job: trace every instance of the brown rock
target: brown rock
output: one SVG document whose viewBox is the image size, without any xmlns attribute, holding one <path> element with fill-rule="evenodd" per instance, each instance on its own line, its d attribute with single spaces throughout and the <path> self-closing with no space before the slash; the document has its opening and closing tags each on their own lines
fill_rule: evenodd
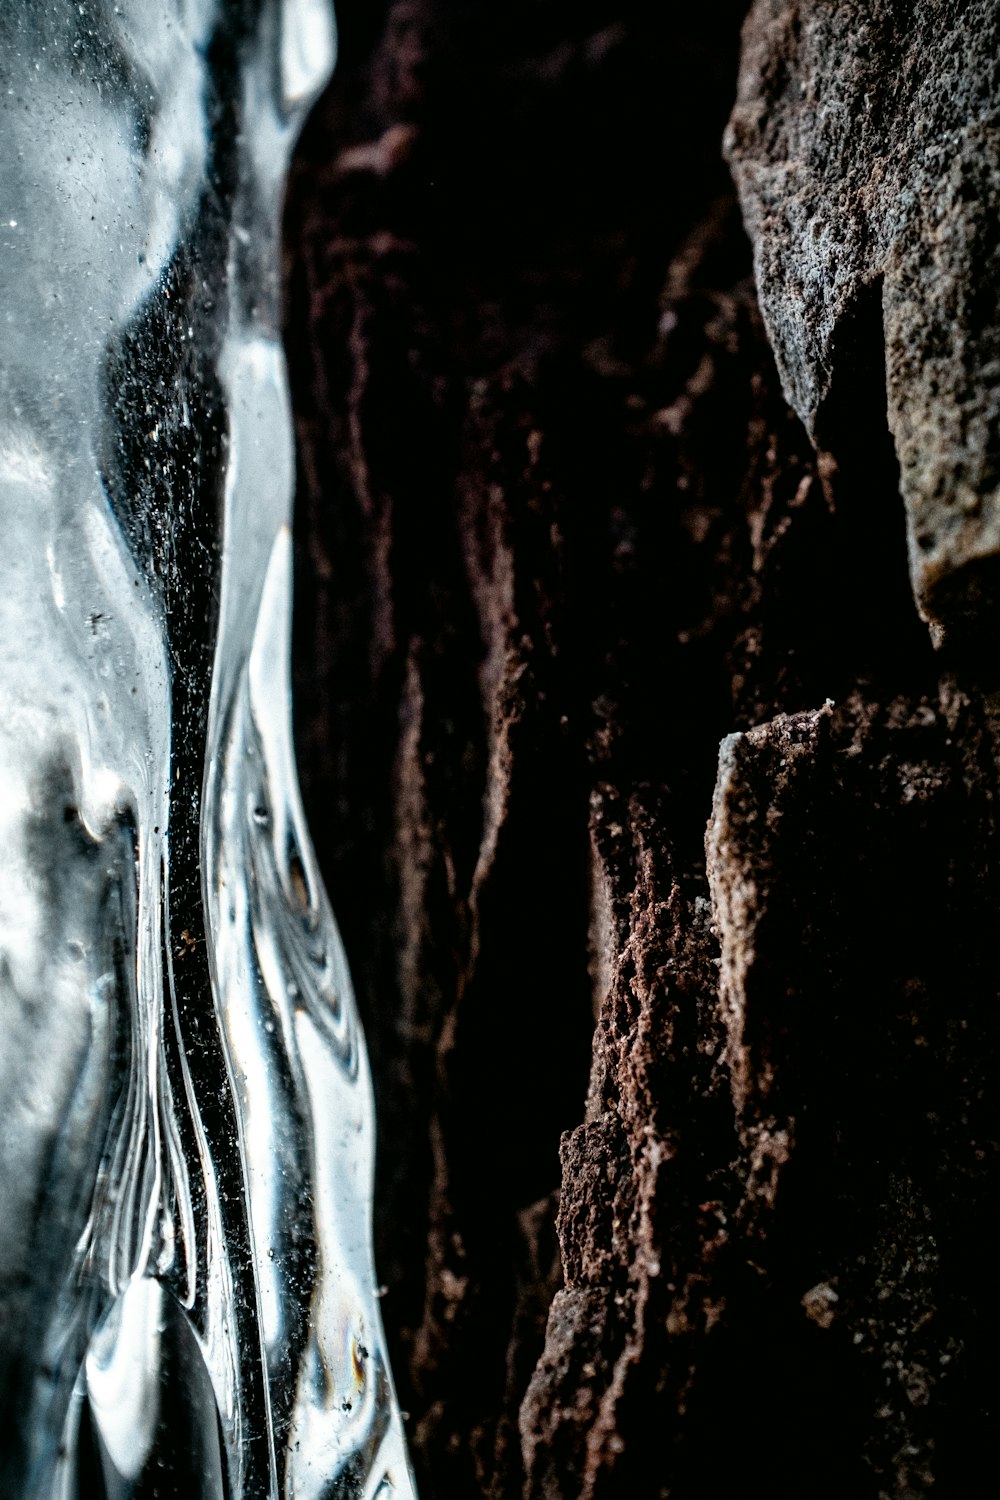
<svg viewBox="0 0 1000 1500">
<path fill-rule="evenodd" d="M 457 0 L 405 0 L 392 6 L 340 7 L 344 66 L 304 142 L 290 201 L 289 350 L 300 438 L 298 728 L 310 813 L 364 1009 L 379 1103 L 378 1259 L 384 1314 L 422 1493 L 446 1500 L 677 1500 L 759 1493 L 778 1500 L 990 1495 L 1000 1315 L 988 1218 L 1000 1184 L 996 810 L 1000 805 L 1000 671 L 987 657 L 944 675 L 912 603 L 895 457 L 884 411 L 882 314 L 837 320 L 817 454 L 781 394 L 749 277 L 750 256 L 719 147 L 736 71 L 741 6 L 675 7 L 565 0 L 471 8 Z M 816 87 L 858 46 L 828 5 Z M 888 112 L 897 88 L 885 48 L 873 70 Z M 861 16 L 874 36 L 888 12 L 872 5 Z"/>
</svg>

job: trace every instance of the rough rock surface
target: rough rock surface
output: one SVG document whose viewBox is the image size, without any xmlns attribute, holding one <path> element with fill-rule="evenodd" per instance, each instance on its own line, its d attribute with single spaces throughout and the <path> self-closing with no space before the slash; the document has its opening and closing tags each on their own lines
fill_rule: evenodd
<svg viewBox="0 0 1000 1500">
<path fill-rule="evenodd" d="M 719 145 L 735 93 L 742 7 L 516 0 L 501 10 L 445 0 L 402 0 L 387 6 L 340 6 L 344 66 L 305 140 L 289 203 L 288 337 L 300 440 L 298 729 L 310 814 L 363 1003 L 380 1101 L 379 1257 L 385 1319 L 424 1495 L 562 1500 L 759 1493 L 778 1498 L 988 1495 L 1000 1319 L 988 1222 L 1000 1175 L 996 815 L 1000 802 L 1000 664 L 955 648 L 935 655 L 912 602 L 896 453 L 886 420 L 882 336 L 854 340 L 851 418 L 811 440 L 782 395 L 749 275 L 750 255 Z"/>
<path fill-rule="evenodd" d="M 751 238 L 761 305 L 787 396 L 821 448 L 834 448 L 871 394 L 858 368 L 884 345 L 889 422 L 896 445 L 907 512 L 911 576 L 919 605 L 935 632 L 981 633 L 997 602 L 1000 556 L 1000 9 L 992 0 L 758 0 L 746 22 L 738 98 L 725 139 Z"/>
</svg>

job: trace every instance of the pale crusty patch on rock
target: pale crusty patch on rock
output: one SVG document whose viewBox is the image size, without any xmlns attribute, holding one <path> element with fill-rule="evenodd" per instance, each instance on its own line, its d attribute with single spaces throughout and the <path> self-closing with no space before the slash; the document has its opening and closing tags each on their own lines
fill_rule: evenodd
<svg viewBox="0 0 1000 1500">
<path fill-rule="evenodd" d="M 870 4 L 865 0 L 758 0 L 746 22 L 738 98 L 725 139 L 754 253 L 760 301 L 785 391 L 819 447 L 835 449 L 855 419 L 859 362 L 872 361 L 865 321 L 882 324 L 889 426 L 896 446 L 907 516 L 910 573 L 919 609 L 939 642 L 945 633 L 967 633 L 996 602 L 1000 547 L 1000 13 L 992 0 Z"/>
</svg>

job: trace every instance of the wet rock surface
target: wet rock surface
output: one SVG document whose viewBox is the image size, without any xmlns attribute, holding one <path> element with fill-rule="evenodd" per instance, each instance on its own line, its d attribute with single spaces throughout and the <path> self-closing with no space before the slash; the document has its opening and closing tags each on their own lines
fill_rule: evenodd
<svg viewBox="0 0 1000 1500">
<path fill-rule="evenodd" d="M 299 431 L 298 736 L 310 817 L 355 974 L 380 1098 L 379 1258 L 387 1332 L 423 1493 L 501 1497 L 696 1496 L 753 1488 L 775 1496 L 978 1495 L 989 1442 L 998 1315 L 985 1224 L 997 1187 L 995 859 L 1000 672 L 957 628 L 936 654 L 912 599 L 899 462 L 912 523 L 918 463 L 888 424 L 881 324 L 849 343 L 850 419 L 792 379 L 776 315 L 781 256 L 758 309 L 747 242 L 719 145 L 736 94 L 742 6 L 654 17 L 642 6 L 518 4 L 499 14 L 410 0 L 360 16 L 341 6 L 343 68 L 305 140 L 289 203 L 287 328 Z M 928 366 L 916 345 L 890 369 L 890 402 L 924 401 Z M 750 25 L 737 119 L 766 61 Z M 763 323 L 773 331 L 783 377 L 821 452 L 784 396 Z M 970 401 L 987 388 L 970 365 Z"/>
</svg>

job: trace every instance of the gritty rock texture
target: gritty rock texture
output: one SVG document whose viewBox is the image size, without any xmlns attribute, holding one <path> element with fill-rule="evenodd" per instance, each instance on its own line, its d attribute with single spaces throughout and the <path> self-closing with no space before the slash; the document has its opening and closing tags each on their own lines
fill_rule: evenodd
<svg viewBox="0 0 1000 1500">
<path fill-rule="evenodd" d="M 996 810 L 1000 803 L 1000 664 L 964 648 L 935 653 L 913 604 L 880 331 L 853 339 L 850 418 L 819 433 L 819 453 L 783 395 L 751 280 L 751 255 L 719 144 L 735 93 L 742 8 L 519 0 L 500 11 L 446 0 L 404 0 L 340 10 L 344 66 L 305 138 L 288 208 L 288 340 L 299 433 L 298 734 L 309 812 L 363 1004 L 380 1107 L 379 1256 L 384 1315 L 422 1493 L 494 1500 L 691 1500 L 750 1493 L 786 1500 L 989 1495 L 1000 1318 L 987 1225 L 1000 1183 Z"/>
<path fill-rule="evenodd" d="M 995 1052 L 992 985 L 967 944 L 978 922 L 988 923 L 1000 891 L 983 862 L 961 872 L 954 861 L 958 847 L 990 844 L 996 781 L 993 698 L 977 701 L 954 679 L 942 678 L 934 691 L 877 704 L 859 689 L 838 706 L 777 719 L 724 741 L 708 843 L 710 881 L 720 946 L 720 996 L 727 1033 L 726 1053 L 749 1201 L 742 1211 L 747 1255 L 759 1269 L 776 1329 L 792 1310 L 784 1298 L 801 1282 L 799 1349 L 790 1359 L 807 1387 L 834 1379 L 822 1402 L 844 1445 L 863 1461 L 855 1475 L 841 1473 L 842 1493 L 981 1493 L 970 1459 L 987 1445 L 992 1382 L 983 1365 L 999 1312 L 975 1225 L 992 1185 L 991 1146 L 980 1135 L 990 1113 L 984 1057 Z"/>
<path fill-rule="evenodd" d="M 889 423 L 898 455 L 907 519 L 911 578 L 918 603 L 938 639 L 947 631 L 980 637 L 997 604 L 1000 544 L 1000 9 L 994 0 L 758 0 L 746 22 L 738 98 L 725 138 L 754 252 L 760 302 L 786 394 L 820 448 L 834 448 L 871 392 L 858 379 L 858 362 L 884 341 Z"/>
</svg>

